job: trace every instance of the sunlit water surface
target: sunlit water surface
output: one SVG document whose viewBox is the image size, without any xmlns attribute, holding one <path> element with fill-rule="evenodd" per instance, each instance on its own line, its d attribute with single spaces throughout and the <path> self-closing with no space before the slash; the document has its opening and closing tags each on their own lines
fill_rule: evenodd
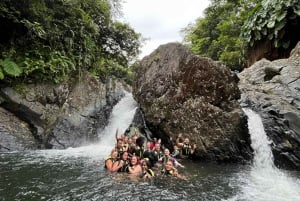
<svg viewBox="0 0 300 201">
<path fill-rule="evenodd" d="M 0 200 L 196 200 L 214 200 L 277 201 L 300 201 L 300 172 L 281 171 L 273 166 L 272 157 L 268 144 L 268 139 L 261 136 L 252 136 L 252 143 L 256 156 L 252 165 L 243 165 L 231 164 L 223 165 L 186 161 L 182 161 L 186 169 L 180 169 L 181 174 L 185 175 L 187 180 L 165 177 L 159 177 L 146 181 L 123 174 L 117 173 L 113 174 L 107 173 L 103 167 L 105 158 L 113 147 L 115 140 L 114 135 L 117 127 L 122 132 L 127 128 L 131 121 L 137 105 L 129 92 L 114 109 L 109 125 L 99 133 L 101 140 L 96 144 L 78 148 L 70 148 L 66 150 L 47 150 L 0 153 Z M 264 134 L 259 116 L 251 111 L 245 110 L 249 118 L 249 129 L 259 129 L 251 132 Z"/>
</svg>

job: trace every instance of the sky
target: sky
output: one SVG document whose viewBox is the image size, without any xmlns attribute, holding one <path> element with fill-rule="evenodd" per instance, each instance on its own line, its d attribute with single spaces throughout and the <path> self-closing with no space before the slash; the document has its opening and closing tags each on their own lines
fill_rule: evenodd
<svg viewBox="0 0 300 201">
<path fill-rule="evenodd" d="M 156 49 L 159 45 L 168 43 L 169 42 L 182 42 L 183 37 L 180 31 L 191 23 L 194 23 L 197 18 L 203 16 L 203 12 L 205 8 L 209 5 L 210 1 L 208 0 L 124 0 L 122 9 L 124 21 L 130 24 L 133 29 L 137 32 L 142 34 L 143 37 L 148 39 L 143 46 L 141 55 L 139 57 L 140 59 L 149 54 Z"/>
</svg>

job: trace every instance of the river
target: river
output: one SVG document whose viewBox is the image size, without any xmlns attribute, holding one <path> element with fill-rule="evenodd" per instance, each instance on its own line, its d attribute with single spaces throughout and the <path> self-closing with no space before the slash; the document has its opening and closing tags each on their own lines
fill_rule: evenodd
<svg viewBox="0 0 300 201">
<path fill-rule="evenodd" d="M 99 130 L 100 142 L 88 146 L 63 150 L 39 150 L 33 151 L 0 153 L 0 200 L 73 200 L 131 200 L 173 200 L 218 201 L 216 200 L 231 201 L 300 201 L 300 172 L 280 170 L 273 165 L 272 153 L 269 146 L 270 142 L 266 137 L 260 117 L 251 110 L 244 109 L 249 118 L 249 127 L 251 134 L 252 147 L 256 151 L 253 163 L 248 165 L 228 164 L 217 164 L 187 161 L 182 161 L 186 168 L 179 170 L 188 180 L 173 178 L 158 177 L 148 181 L 143 181 L 136 178 L 131 178 L 125 174 L 118 173 L 112 174 L 105 171 L 104 167 L 104 160 L 114 145 L 115 140 L 114 135 L 117 127 L 123 133 L 132 120 L 137 104 L 128 92 L 125 97 L 115 106 L 108 126 L 103 130 Z"/>
</svg>

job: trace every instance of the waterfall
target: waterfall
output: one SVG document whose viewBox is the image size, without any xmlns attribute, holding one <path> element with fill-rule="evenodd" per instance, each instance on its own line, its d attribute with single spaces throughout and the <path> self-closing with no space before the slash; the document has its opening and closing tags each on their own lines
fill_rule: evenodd
<svg viewBox="0 0 300 201">
<path fill-rule="evenodd" d="M 276 200 L 285 201 L 298 201 L 300 197 L 300 182 L 287 172 L 276 168 L 273 162 L 273 157 L 270 145 L 271 141 L 267 137 L 260 116 L 251 110 L 249 109 L 243 109 L 248 117 L 248 126 L 251 138 L 251 145 L 254 151 L 254 159 L 253 164 L 250 171 L 240 176 L 239 180 L 243 184 L 241 188 L 241 192 L 236 198 L 236 200 L 259 201 L 272 201 Z"/>
<path fill-rule="evenodd" d="M 127 128 L 128 128 L 132 121 L 137 107 L 137 103 L 134 100 L 131 93 L 126 92 L 126 94 L 124 98 L 113 108 L 112 114 L 110 118 L 109 124 L 106 126 L 104 130 L 99 133 L 98 134 L 100 138 L 100 141 L 98 145 L 97 145 L 101 150 L 103 152 L 109 153 L 114 146 L 115 142 L 116 142 L 115 137 L 116 129 L 118 129 L 118 133 L 119 135 L 124 133 Z"/>
<path fill-rule="evenodd" d="M 260 116 L 251 110 L 249 109 L 243 108 L 244 111 L 248 117 L 248 127 L 249 131 L 251 140 L 251 147 L 253 148 L 254 152 L 254 167 L 259 168 L 273 168 L 274 164 L 273 161 L 273 157 L 270 145 L 272 143 L 268 138 L 264 130 L 264 127 L 262 122 Z"/>
<path fill-rule="evenodd" d="M 54 158 L 65 157 L 63 158 L 72 157 L 88 157 L 92 159 L 96 159 L 103 158 L 110 154 L 110 152 L 114 146 L 115 142 L 116 142 L 115 137 L 116 129 L 119 129 L 119 134 L 124 133 L 131 123 L 133 119 L 137 106 L 137 104 L 133 98 L 131 93 L 125 91 L 125 95 L 114 107 L 107 126 L 103 130 L 98 132 L 98 135 L 101 141 L 89 145 L 76 148 L 70 148 L 63 150 L 41 150 L 40 153 L 44 156 L 50 158 Z"/>
</svg>

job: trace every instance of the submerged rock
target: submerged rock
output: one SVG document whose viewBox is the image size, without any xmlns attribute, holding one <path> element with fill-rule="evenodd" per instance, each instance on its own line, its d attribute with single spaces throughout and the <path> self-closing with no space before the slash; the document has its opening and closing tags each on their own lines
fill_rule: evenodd
<svg viewBox="0 0 300 201">
<path fill-rule="evenodd" d="M 291 56 L 287 59 L 281 59 L 272 61 L 272 62 L 265 59 L 259 61 L 239 74 L 240 82 L 239 87 L 242 93 L 241 104 L 245 107 L 249 107 L 260 114 L 268 137 L 273 141 L 272 148 L 276 165 L 280 167 L 290 168 L 300 170 L 300 41 L 295 49 L 291 52 Z"/>
<path fill-rule="evenodd" d="M 238 78 L 225 66 L 219 62 L 214 61 L 208 58 L 202 58 L 194 55 L 182 45 L 178 43 L 171 43 L 161 46 L 148 56 L 144 58 L 136 69 L 136 77 L 133 88 L 133 93 L 135 98 L 140 105 L 145 117 L 146 123 L 149 128 L 157 138 L 162 138 L 164 143 L 170 143 L 170 137 L 175 140 L 179 132 L 191 139 L 191 141 L 197 144 L 196 158 L 221 161 L 239 161 L 251 158 L 251 151 L 245 116 L 239 105 L 238 101 L 240 94 L 237 84 Z"/>
</svg>

